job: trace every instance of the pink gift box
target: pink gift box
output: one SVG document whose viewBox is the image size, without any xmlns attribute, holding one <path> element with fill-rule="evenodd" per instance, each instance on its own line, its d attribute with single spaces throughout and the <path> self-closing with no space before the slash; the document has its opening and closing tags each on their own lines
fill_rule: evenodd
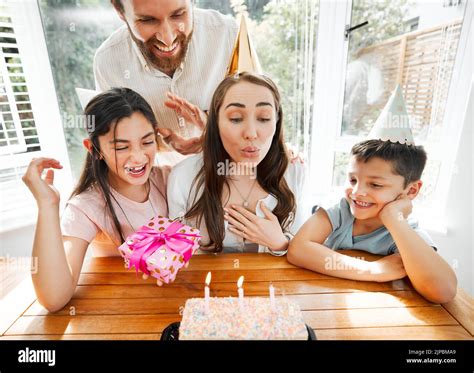
<svg viewBox="0 0 474 373">
<path fill-rule="evenodd" d="M 150 220 L 148 224 L 139 228 L 136 232 L 127 237 L 124 243 L 118 248 L 125 261 L 127 268 L 135 267 L 136 271 L 140 271 L 147 275 L 150 275 L 165 283 L 173 282 L 178 272 L 190 259 L 199 246 L 200 234 L 198 229 L 187 226 L 176 220 L 174 221 L 162 216 L 157 216 Z"/>
</svg>

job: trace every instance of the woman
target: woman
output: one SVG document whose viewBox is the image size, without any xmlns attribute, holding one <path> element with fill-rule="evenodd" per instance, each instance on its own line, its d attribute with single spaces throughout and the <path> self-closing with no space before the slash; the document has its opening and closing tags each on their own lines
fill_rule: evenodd
<svg viewBox="0 0 474 373">
<path fill-rule="evenodd" d="M 278 89 L 269 78 L 245 73 L 224 78 L 213 95 L 203 142 L 203 152 L 187 159 L 175 166 L 170 175 L 168 185 L 168 202 L 170 218 L 184 217 L 187 223 L 199 227 L 202 235 L 201 248 L 207 252 L 269 252 L 275 255 L 285 255 L 289 241 L 304 220 L 301 209 L 296 207 L 301 196 L 304 177 L 304 166 L 300 163 L 290 163 L 284 143 L 282 109 Z"/>
</svg>

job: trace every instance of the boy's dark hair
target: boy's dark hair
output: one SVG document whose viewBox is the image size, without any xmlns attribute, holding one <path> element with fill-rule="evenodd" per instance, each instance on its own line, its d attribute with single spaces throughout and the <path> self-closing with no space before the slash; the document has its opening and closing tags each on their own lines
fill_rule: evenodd
<svg viewBox="0 0 474 373">
<path fill-rule="evenodd" d="M 351 155 L 355 156 L 358 161 L 368 162 L 371 159 L 377 157 L 390 162 L 394 173 L 404 177 L 404 188 L 410 183 L 420 179 L 427 160 L 427 154 L 422 146 L 409 145 L 379 140 L 365 140 L 354 145 L 351 150 Z"/>
</svg>

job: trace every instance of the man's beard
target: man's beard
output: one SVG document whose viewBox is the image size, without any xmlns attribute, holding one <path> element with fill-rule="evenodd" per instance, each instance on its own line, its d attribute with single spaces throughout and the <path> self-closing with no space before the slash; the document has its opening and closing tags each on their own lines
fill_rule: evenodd
<svg viewBox="0 0 474 373">
<path fill-rule="evenodd" d="M 137 39 L 129 28 L 129 31 L 132 38 L 137 45 L 147 62 L 151 64 L 154 68 L 166 73 L 172 73 L 179 67 L 186 57 L 187 49 L 192 36 L 192 30 L 187 37 L 184 33 L 178 33 L 173 45 L 176 41 L 179 45 L 179 49 L 178 54 L 168 58 L 164 57 L 158 57 L 151 51 L 155 48 L 155 44 L 159 43 L 155 37 L 152 37 L 145 43 Z"/>
</svg>

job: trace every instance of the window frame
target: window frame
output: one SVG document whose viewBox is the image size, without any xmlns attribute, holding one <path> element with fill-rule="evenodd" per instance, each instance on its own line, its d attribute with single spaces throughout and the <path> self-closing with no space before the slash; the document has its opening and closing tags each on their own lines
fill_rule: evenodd
<svg viewBox="0 0 474 373">
<path fill-rule="evenodd" d="M 325 199 L 340 197 L 340 189 L 332 186 L 335 152 L 348 152 L 353 144 L 363 139 L 357 136 L 339 136 L 341 129 L 349 41 L 344 38 L 345 25 L 350 24 L 352 11 L 352 0 L 335 2 L 319 0 L 319 19 L 317 47 L 315 57 L 317 62 L 313 78 L 315 90 L 313 97 L 314 111 L 311 120 L 310 171 L 308 181 L 312 188 L 306 201 L 313 204 Z M 22 61 L 29 88 L 30 97 L 42 151 L 10 156 L 9 162 L 18 162 L 24 165 L 34 156 L 55 155 L 64 165 L 64 169 L 58 173 L 55 183 L 62 194 L 72 189 L 72 178 L 59 108 L 46 45 L 38 3 L 34 1 L 22 0 L 14 3 L 16 13 L 22 15 L 15 20 L 15 36 L 22 51 Z M 467 2 L 452 75 L 449 87 L 443 124 L 443 143 L 432 151 L 442 160 L 434 197 L 439 203 L 429 211 L 429 216 L 439 218 L 445 210 L 456 160 L 457 151 L 445 153 L 444 149 L 457 149 L 460 141 L 466 102 L 457 98 L 468 97 L 471 81 L 462 78 L 472 73 L 472 32 L 473 2 Z M 445 230 L 441 223 L 438 230 Z M 55 136 L 47 135 L 53 131 Z M 432 217 L 430 227 L 434 226 Z"/>
<path fill-rule="evenodd" d="M 331 202 L 341 198 L 342 187 L 333 187 L 334 153 L 339 152 L 349 152 L 353 144 L 363 140 L 363 136 L 340 136 L 341 131 L 349 40 L 344 39 L 344 27 L 351 22 L 352 0 L 345 2 L 331 2 L 320 0 L 317 58 L 314 101 L 315 111 L 312 121 L 311 153 L 310 158 L 310 184 L 312 188 L 308 198 L 312 204 Z M 446 209 L 453 172 L 457 169 L 455 163 L 464 121 L 463 117 L 466 111 L 466 102 L 458 97 L 469 97 L 470 81 L 462 77 L 472 76 L 472 66 L 470 69 L 469 52 L 472 57 L 472 31 L 473 3 L 467 1 L 451 79 L 449 86 L 444 117 L 442 123 L 442 139 L 437 146 L 432 146 L 429 150 L 430 159 L 441 162 L 437 181 L 433 195 L 433 206 L 421 207 L 416 210 L 421 226 L 428 230 L 443 234 L 447 233 L 446 223 L 443 217 Z M 446 149 L 456 149 L 452 152 L 446 152 Z"/>
<path fill-rule="evenodd" d="M 321 0 L 319 11 L 319 24 L 316 57 L 316 61 L 314 105 L 315 109 L 312 120 L 313 126 L 312 130 L 310 164 L 310 184 L 314 188 L 311 194 L 317 199 L 332 192 L 332 178 L 334 161 L 333 156 L 336 147 L 346 149 L 349 145 L 345 143 L 337 143 L 337 135 L 341 129 L 348 47 L 348 42 L 344 36 L 345 26 L 350 23 L 352 4 L 352 0 L 341 2 L 337 1 L 333 2 Z M 331 55 L 331 59 L 326 57 Z"/>
<path fill-rule="evenodd" d="M 37 1 L 20 0 L 18 1 L 7 1 L 5 5 L 11 15 L 14 33 L 20 53 L 20 57 L 25 78 L 41 150 L 17 154 L 5 154 L 1 155 L 2 162 L 9 165 L 16 170 L 15 180 L 19 186 L 17 193 L 25 196 L 25 205 L 13 211 L 2 211 L 0 219 L 0 233 L 9 231 L 30 225 L 35 223 L 37 216 L 37 208 L 33 197 L 27 188 L 21 181 L 22 171 L 24 167 L 28 165 L 32 158 L 45 157 L 53 157 L 61 162 L 64 168 L 55 173 L 55 186 L 61 193 L 61 209 L 64 205 L 66 198 L 72 189 L 73 181 L 63 128 L 62 120 L 52 74 L 39 7 Z M 1 192 L 3 200 L 4 188 Z"/>
</svg>

